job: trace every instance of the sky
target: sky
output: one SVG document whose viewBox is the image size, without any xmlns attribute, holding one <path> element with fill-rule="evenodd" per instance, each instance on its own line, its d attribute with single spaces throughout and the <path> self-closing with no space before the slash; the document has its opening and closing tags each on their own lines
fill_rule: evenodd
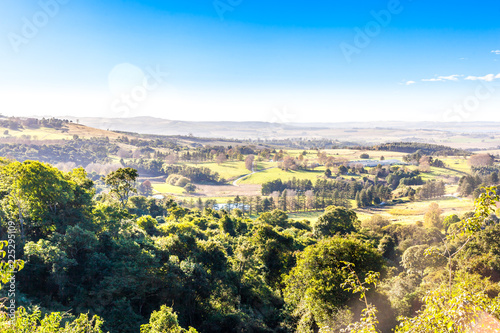
<svg viewBox="0 0 500 333">
<path fill-rule="evenodd" d="M 166 0 L 158 1 L 100 0 L 3 0 L 0 12 L 0 113 L 4 115 L 30 116 L 121 117 L 151 116 L 174 120 L 300 122 L 393 121 L 500 121 L 500 2 L 496 1 L 364 0 L 294 1 L 234 0 Z"/>
</svg>

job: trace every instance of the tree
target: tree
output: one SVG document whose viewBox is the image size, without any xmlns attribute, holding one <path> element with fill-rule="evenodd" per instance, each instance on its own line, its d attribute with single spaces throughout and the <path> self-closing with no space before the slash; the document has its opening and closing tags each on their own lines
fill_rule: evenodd
<svg viewBox="0 0 500 333">
<path fill-rule="evenodd" d="M 277 289 L 281 292 L 284 286 L 282 282 L 284 277 L 295 263 L 293 255 L 294 247 L 294 242 L 292 237 L 279 232 L 272 228 L 272 226 L 266 224 L 262 224 L 257 227 L 252 238 L 252 242 L 256 247 L 256 256 L 264 265 L 266 269 L 264 274 L 267 282 L 271 287 Z"/>
<path fill-rule="evenodd" d="M 331 206 L 327 208 L 325 213 L 319 217 L 313 227 L 313 231 L 316 237 L 322 238 L 332 236 L 336 234 L 346 234 L 355 231 L 358 224 L 357 216 L 355 212 L 342 207 L 335 207 Z"/>
<path fill-rule="evenodd" d="M 472 167 L 480 167 L 489 166 L 493 165 L 494 159 L 490 154 L 483 153 L 485 154 L 480 154 L 472 155 L 468 160 L 468 164 Z"/>
<path fill-rule="evenodd" d="M 432 157 L 428 156 L 422 156 L 419 161 L 419 171 L 424 172 L 430 172 L 431 169 Z"/>
<path fill-rule="evenodd" d="M 456 272 L 457 265 L 453 262 L 454 258 L 460 256 L 468 244 L 485 225 L 485 221 L 489 218 L 496 208 L 495 204 L 500 201 L 500 197 L 497 193 L 496 187 L 483 188 L 484 192 L 475 201 L 475 210 L 473 215 L 457 223 L 455 227 L 443 241 L 444 249 L 436 247 L 429 247 L 424 254 L 428 256 L 439 256 L 447 260 L 447 276 L 437 288 L 429 292 L 423 299 L 424 305 L 414 318 L 401 317 L 401 323 L 395 332 L 480 332 L 485 319 L 491 320 L 491 315 L 500 316 L 500 297 L 490 298 L 486 291 L 491 283 L 488 279 L 475 274 L 471 274 L 466 269 Z"/>
<path fill-rule="evenodd" d="M 423 244 L 425 245 L 416 245 L 412 246 L 405 250 L 401 259 L 401 263 L 408 273 L 413 274 L 417 274 L 422 277 L 426 268 L 432 268 L 442 264 L 441 258 L 430 256 L 426 256 L 425 252 L 430 246 Z"/>
<path fill-rule="evenodd" d="M 403 317 L 400 324 L 395 330 L 397 333 L 410 332 L 454 332 L 458 333 L 477 332 L 497 332 L 498 328 L 488 328 L 487 322 L 493 320 L 492 315 L 496 316 L 500 315 L 499 307 L 500 303 L 500 298 L 498 297 L 491 299 L 486 292 L 487 287 L 490 282 L 486 279 L 478 275 L 465 273 L 460 273 L 453 279 L 454 283 L 450 290 L 446 284 L 442 284 L 438 288 L 431 291 L 423 298 L 424 304 L 422 308 L 414 318 Z"/>
<path fill-rule="evenodd" d="M 340 175 L 344 175 L 348 173 L 348 170 L 346 166 L 342 165 L 338 168 L 338 170 Z"/>
<path fill-rule="evenodd" d="M 185 185 L 184 188 L 188 193 L 192 193 L 195 192 L 197 187 L 193 184 L 191 183 L 189 183 Z"/>
<path fill-rule="evenodd" d="M 2 285 L 8 283 L 13 275 L 15 271 L 23 270 L 25 262 L 22 260 L 18 259 L 14 261 L 6 262 L 2 260 L 0 263 L 0 290 L 2 287 Z M 8 252 L 2 249 L 9 246 L 9 241 L 0 241 L 0 258 L 5 258 Z M 0 309 L 1 311 L 1 304 Z"/>
<path fill-rule="evenodd" d="M 93 182 L 88 179 L 84 170 L 79 168 L 65 174 L 48 164 L 35 161 L 26 161 L 22 163 L 12 162 L 0 167 L 1 186 L 5 194 L 3 208 L 11 220 L 18 220 L 22 239 L 30 233 L 38 237 L 48 234 L 56 229 L 62 231 L 67 225 L 85 221 L 89 216 L 92 204 L 91 200 L 94 194 Z"/>
<path fill-rule="evenodd" d="M 422 186 L 418 189 L 416 193 L 418 198 L 421 199 L 426 199 L 443 196 L 445 192 L 445 187 L 444 182 L 440 181 L 428 181 Z"/>
<path fill-rule="evenodd" d="M 373 284 L 375 288 L 379 281 L 380 277 L 380 273 L 371 271 L 367 273 L 364 283 L 362 282 L 354 269 L 354 264 L 346 262 L 344 262 L 345 265 L 342 269 L 349 272 L 348 278 L 341 285 L 346 291 L 350 291 L 354 294 L 359 293 L 361 297 L 358 299 L 364 303 L 365 307 L 362 311 L 361 317 L 359 321 L 354 323 L 349 324 L 345 330 L 341 330 L 341 332 L 358 333 L 376 333 L 380 331 L 377 328 L 378 320 L 376 315 L 378 311 L 374 305 L 368 302 L 367 295 L 366 295 L 369 290 L 368 285 Z"/>
<path fill-rule="evenodd" d="M 139 187 L 139 193 L 145 196 L 151 196 L 153 192 L 153 190 L 151 182 L 149 180 L 145 180 L 144 183 L 143 181 Z"/>
<path fill-rule="evenodd" d="M 440 229 L 443 227 L 443 220 L 441 216 L 442 212 L 442 211 L 437 203 L 434 202 L 430 204 L 428 209 L 424 216 L 424 221 L 427 227 L 434 227 Z"/>
<path fill-rule="evenodd" d="M 156 229 L 156 227 L 158 224 L 157 220 L 150 216 L 150 215 L 146 215 L 138 218 L 137 221 L 136 220 L 138 226 L 142 229 L 150 233 Z"/>
<path fill-rule="evenodd" d="M 47 313 L 42 317 L 42 313 L 39 307 L 33 307 L 32 312 L 28 313 L 24 307 L 17 308 L 13 314 L 10 310 L 3 302 L 0 306 L 0 331 L 5 333 L 30 332 L 63 333 L 85 332 L 86 333 L 102 333 L 101 327 L 103 323 L 102 319 L 96 315 L 91 318 L 86 314 L 82 314 L 73 321 L 69 321 L 65 318 L 68 314 L 59 312 Z M 4 284 L 11 280 L 14 271 L 21 271 L 24 267 L 24 260 L 16 260 L 12 263 L 0 262 L 0 283 Z M 3 258 L 6 253 L 3 249 L 3 246 L 7 246 L 8 241 L 0 241 L 0 253 Z"/>
<path fill-rule="evenodd" d="M 293 309 L 292 314 L 297 317 L 299 327 L 301 332 L 308 332 L 315 326 L 320 328 L 332 325 L 335 320 L 335 316 L 352 296 L 341 285 L 349 278 L 349 273 L 341 268 L 345 266 L 344 261 L 354 264 L 353 268 L 360 280 L 363 282 L 369 271 L 378 272 L 383 268 L 383 258 L 376 250 L 358 240 L 342 238 L 337 236 L 323 240 L 316 244 L 308 247 L 299 255 L 297 264 L 285 279 L 285 287 L 284 294 L 285 300 Z"/>
<path fill-rule="evenodd" d="M 177 315 L 172 308 L 162 305 L 159 311 L 155 311 L 151 314 L 149 323 L 141 326 L 140 331 L 142 333 L 181 333 L 185 332 L 190 333 L 196 333 L 197 331 L 193 328 L 190 327 L 188 331 L 184 329 L 178 324 Z"/>
<path fill-rule="evenodd" d="M 455 214 L 453 214 L 446 217 L 443 222 L 443 226 L 445 229 L 446 230 L 453 224 L 460 222 L 460 218 Z"/>
<path fill-rule="evenodd" d="M 326 177 L 329 178 L 332 176 L 332 173 L 330 169 L 326 169 L 324 174 L 325 174 Z"/>
<path fill-rule="evenodd" d="M 268 224 L 272 226 L 278 226 L 284 228 L 288 225 L 288 216 L 284 211 L 277 209 L 276 209 L 271 212 L 265 212 L 261 214 L 257 220 L 258 221 Z"/>
<path fill-rule="evenodd" d="M 227 157 L 226 154 L 222 153 L 221 153 L 216 157 L 216 161 L 218 165 L 219 165 L 227 161 Z"/>
<path fill-rule="evenodd" d="M 385 227 L 391 224 L 391 222 L 386 218 L 380 215 L 374 215 L 369 219 L 367 220 L 362 223 L 362 226 L 378 232 L 379 231 L 384 227 Z"/>
<path fill-rule="evenodd" d="M 281 163 L 281 169 L 285 171 L 291 170 L 295 170 L 297 169 L 296 166 L 295 161 L 293 157 L 286 155 Z"/>
<path fill-rule="evenodd" d="M 249 171 L 253 171 L 253 168 L 255 156 L 253 155 L 248 155 L 245 160 L 245 166 Z"/>
<path fill-rule="evenodd" d="M 135 187 L 135 183 L 138 176 L 137 170 L 128 167 L 126 168 L 121 168 L 109 174 L 103 178 L 105 184 L 111 188 L 110 192 L 114 194 L 117 198 L 121 204 L 122 208 L 125 208 L 129 198 L 132 193 L 138 193 Z"/>
<path fill-rule="evenodd" d="M 12 326 L 11 319 L 6 312 L 0 312 L 0 331 L 5 333 L 30 332 L 59 333 L 73 333 L 77 332 L 88 333 L 102 333 L 101 327 L 103 324 L 102 318 L 95 316 L 91 317 L 87 314 L 82 314 L 71 322 L 66 321 L 67 313 L 55 312 L 47 313 L 42 316 L 40 308 L 35 306 L 33 312 L 29 313 L 24 307 L 19 307 L 15 313 L 15 320 Z"/>
</svg>

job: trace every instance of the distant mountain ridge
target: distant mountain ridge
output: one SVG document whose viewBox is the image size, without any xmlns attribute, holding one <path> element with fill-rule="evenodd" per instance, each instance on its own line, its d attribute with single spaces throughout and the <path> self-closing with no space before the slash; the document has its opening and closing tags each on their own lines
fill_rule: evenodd
<svg viewBox="0 0 500 333">
<path fill-rule="evenodd" d="M 178 135 L 185 135 L 192 134 L 196 136 L 206 136 L 211 137 L 215 134 L 236 132 L 241 134 L 240 138 L 249 138 L 246 134 L 250 134 L 254 131 L 271 130 L 291 131 L 296 132 L 297 130 L 314 131 L 333 129 L 368 129 L 391 130 L 405 129 L 424 130 L 431 130 L 468 133 L 495 133 L 500 132 L 500 123 L 496 122 L 401 122 L 395 121 L 363 122 L 315 123 L 276 123 L 256 121 L 185 121 L 171 120 L 147 116 L 123 118 L 85 117 L 64 116 L 59 118 L 69 119 L 75 122 L 78 121 L 85 125 L 100 129 L 135 132 L 145 134 Z"/>
</svg>

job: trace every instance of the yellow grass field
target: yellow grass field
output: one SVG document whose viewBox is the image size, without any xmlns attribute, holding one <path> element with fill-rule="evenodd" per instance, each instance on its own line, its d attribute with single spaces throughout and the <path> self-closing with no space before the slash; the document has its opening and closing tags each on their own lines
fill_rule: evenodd
<svg viewBox="0 0 500 333">
<path fill-rule="evenodd" d="M 448 168 L 466 173 L 468 173 L 471 171 L 466 159 L 462 157 L 456 157 L 440 158 L 442 157 L 438 158 L 443 161 L 447 166 Z"/>
<path fill-rule="evenodd" d="M 152 183 L 153 189 L 156 194 L 160 193 L 163 194 L 184 194 L 185 190 L 181 187 L 168 184 L 164 183 Z"/>
<path fill-rule="evenodd" d="M 380 215 L 395 223 L 401 223 L 405 224 L 414 223 L 418 221 L 422 221 L 425 213 L 432 202 L 436 202 L 443 211 L 442 216 L 446 216 L 454 214 L 460 215 L 468 211 L 474 210 L 473 199 L 463 198 L 458 198 L 446 197 L 444 198 L 437 198 L 432 200 L 413 202 L 409 202 L 393 206 L 356 209 L 356 212 L 361 222 L 370 218 L 374 215 Z"/>
<path fill-rule="evenodd" d="M 294 177 L 298 179 L 309 179 L 314 183 L 317 179 L 324 176 L 325 168 L 323 167 L 319 167 L 313 170 L 303 171 L 305 170 L 291 171 L 284 171 L 278 168 L 275 168 L 256 173 L 245 178 L 246 179 L 241 180 L 240 184 L 262 184 L 269 181 L 280 179 L 283 181 L 287 181 L 293 179 Z"/>
<path fill-rule="evenodd" d="M 4 127 L 0 127 L 0 138 L 21 138 L 24 136 L 29 136 L 33 140 L 66 140 L 73 139 L 74 134 L 82 138 L 101 137 L 108 137 L 111 139 L 115 139 L 121 135 L 123 135 L 115 132 L 93 128 L 73 123 L 64 124 L 67 130 L 66 132 L 57 129 L 45 127 L 42 127 L 35 129 L 26 128 L 18 130 L 12 130 Z M 4 134 L 6 130 L 9 134 Z"/>
</svg>

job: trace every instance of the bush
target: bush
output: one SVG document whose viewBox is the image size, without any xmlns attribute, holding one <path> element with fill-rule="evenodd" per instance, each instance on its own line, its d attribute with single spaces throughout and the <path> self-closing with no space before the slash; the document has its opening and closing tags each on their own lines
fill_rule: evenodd
<svg viewBox="0 0 500 333">
<path fill-rule="evenodd" d="M 190 180 L 187 178 L 182 176 L 176 181 L 175 185 L 181 187 L 185 187 L 188 183 L 189 185 Z"/>
<path fill-rule="evenodd" d="M 387 226 L 391 224 L 389 220 L 379 215 L 374 215 L 368 220 L 367 220 L 362 223 L 362 227 L 365 227 L 370 229 L 374 231 L 380 231 L 382 228 Z"/>
<path fill-rule="evenodd" d="M 196 186 L 194 184 L 188 183 L 184 186 L 184 188 L 187 192 L 191 193 L 196 191 Z"/>
<path fill-rule="evenodd" d="M 154 229 L 157 225 L 158 224 L 157 220 L 152 217 L 148 215 L 144 215 L 146 216 L 142 216 L 137 219 L 137 225 L 141 228 L 147 231 Z"/>
<path fill-rule="evenodd" d="M 185 187 L 190 181 L 189 179 L 181 175 L 177 174 L 170 174 L 166 180 L 166 183 L 176 186 Z"/>
</svg>

